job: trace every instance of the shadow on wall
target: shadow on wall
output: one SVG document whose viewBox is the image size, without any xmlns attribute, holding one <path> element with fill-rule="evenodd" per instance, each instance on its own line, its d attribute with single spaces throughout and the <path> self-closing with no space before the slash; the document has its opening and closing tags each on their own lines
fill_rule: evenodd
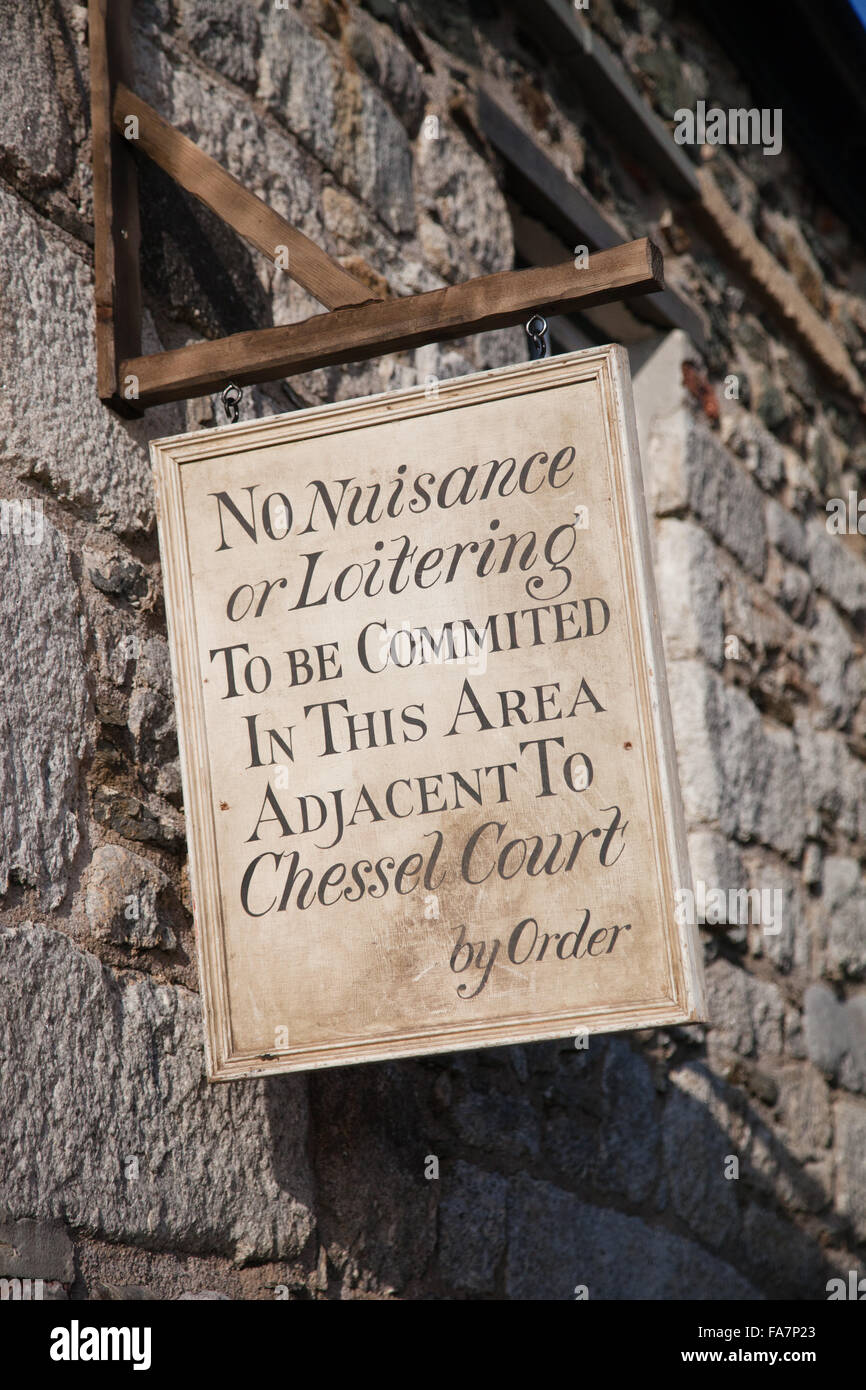
<svg viewBox="0 0 866 1390">
<path fill-rule="evenodd" d="M 142 284 L 146 294 L 170 310 L 171 316 L 210 338 L 273 325 L 272 301 L 258 277 L 250 248 L 218 217 L 181 189 L 170 177 L 144 157 L 139 162 Z"/>
<path fill-rule="evenodd" d="M 352 1289 L 347 1265 L 406 1298 L 609 1299 L 826 1299 L 826 1281 L 836 1273 L 812 1228 L 841 1227 L 821 1182 L 808 1174 L 745 1095 L 709 1072 L 701 1047 L 679 1029 L 652 1039 L 672 1055 L 653 1059 L 635 1050 L 624 1036 L 594 1037 L 583 1052 L 568 1040 L 314 1073 L 309 1077 L 311 1158 L 316 1192 L 319 1243 L 329 1249 L 332 1297 Z M 272 1134 L 279 1134 L 283 1078 L 266 1082 Z M 439 1179 L 424 1177 L 433 1156 L 438 1159 Z M 276 1172 L 278 1183 L 291 1187 L 292 1173 Z"/>
</svg>

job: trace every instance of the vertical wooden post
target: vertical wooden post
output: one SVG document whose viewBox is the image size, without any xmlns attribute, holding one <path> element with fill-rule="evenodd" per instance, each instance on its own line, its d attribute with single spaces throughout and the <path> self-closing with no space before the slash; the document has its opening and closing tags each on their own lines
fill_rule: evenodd
<svg viewBox="0 0 866 1390">
<path fill-rule="evenodd" d="M 117 82 L 130 83 L 132 75 L 130 0 L 88 0 L 94 188 L 94 233 L 97 387 L 100 398 L 125 416 L 142 414 L 131 392 L 128 399 L 119 372 L 121 361 L 141 354 L 141 293 L 139 263 L 140 237 L 137 172 L 133 155 L 124 137 L 112 129 L 112 105 Z"/>
</svg>

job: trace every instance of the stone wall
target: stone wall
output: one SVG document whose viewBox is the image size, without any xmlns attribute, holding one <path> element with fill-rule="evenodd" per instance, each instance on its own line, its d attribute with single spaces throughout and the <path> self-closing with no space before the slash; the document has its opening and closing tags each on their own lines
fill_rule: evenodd
<svg viewBox="0 0 866 1390">
<path fill-rule="evenodd" d="M 622 150 L 506 4 L 319 0 L 143 0 L 135 5 L 136 90 L 247 185 L 369 283 L 402 295 L 513 265 L 512 222 L 499 163 L 474 118 L 480 74 L 548 160 L 597 201 L 626 237 L 651 233 L 665 246 L 668 276 L 706 324 L 705 345 L 645 327 L 631 348 L 694 876 L 711 886 L 782 890 L 781 931 L 727 922 L 706 930 L 709 1026 L 508 1048 L 220 1086 L 206 1085 L 171 684 L 146 441 L 220 421 L 216 399 L 162 407 L 131 423 L 112 415 L 95 397 L 86 9 L 65 0 L 2 0 L 5 47 L 0 83 L 0 485 L 6 508 L 0 617 L 4 678 L 0 748 L 0 1276 L 42 1277 L 56 1298 L 235 1296 L 569 1299 L 584 1284 L 591 1298 L 823 1298 L 831 1275 L 866 1269 L 866 688 L 866 550 L 861 536 L 828 532 L 825 503 L 862 484 L 866 446 L 855 386 L 866 359 L 866 261 L 787 149 L 776 157 L 718 147 L 706 165 L 715 187 L 845 349 L 855 385 L 843 392 L 780 317 L 759 309 L 737 272 Z M 319 306 L 153 168 L 141 167 L 146 349 L 305 317 Z M 588 16 L 662 119 L 703 97 L 742 107 L 758 100 L 683 6 L 592 0 Z M 342 399 L 525 358 L 521 329 L 292 380 L 303 403 Z M 290 410 L 294 395 L 280 384 L 245 392 L 242 419 Z"/>
</svg>

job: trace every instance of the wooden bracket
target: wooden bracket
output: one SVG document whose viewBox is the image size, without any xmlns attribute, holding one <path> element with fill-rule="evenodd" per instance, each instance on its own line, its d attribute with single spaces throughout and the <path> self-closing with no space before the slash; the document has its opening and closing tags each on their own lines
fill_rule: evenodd
<svg viewBox="0 0 866 1390">
<path fill-rule="evenodd" d="M 140 239 L 137 172 L 133 157 L 122 137 L 113 132 L 111 108 L 114 87 L 131 73 L 130 0 L 89 0 L 89 30 L 93 180 L 97 390 L 101 399 L 126 416 L 141 414 L 134 400 L 124 399 L 120 385 L 120 361 L 141 354 L 141 293 L 139 273 L 139 249 Z"/>
<path fill-rule="evenodd" d="M 384 300 L 246 188 L 132 92 L 129 0 L 89 0 L 92 129 L 93 133 L 97 387 L 100 399 L 124 415 L 137 415 L 150 405 L 213 393 L 231 381 L 244 385 L 279 379 L 327 365 L 342 364 L 523 322 L 530 313 L 570 313 L 602 303 L 664 289 L 662 252 L 646 238 L 609 248 L 590 257 L 584 267 L 570 261 L 558 266 L 497 273 L 419 295 Z M 325 306 L 326 312 L 294 324 L 260 329 L 142 356 L 136 149 L 145 154 Z"/>
</svg>

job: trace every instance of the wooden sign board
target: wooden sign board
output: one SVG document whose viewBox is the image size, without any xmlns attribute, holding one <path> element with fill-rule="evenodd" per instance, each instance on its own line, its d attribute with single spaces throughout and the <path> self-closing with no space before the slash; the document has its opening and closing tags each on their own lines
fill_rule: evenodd
<svg viewBox="0 0 866 1390">
<path fill-rule="evenodd" d="M 214 1080 L 700 1019 L 704 1007 L 694 929 L 675 921 L 676 891 L 690 884 L 625 352 L 605 347 L 413 389 L 160 441 L 153 444 L 166 601 L 176 693 L 210 1078 Z"/>
</svg>

